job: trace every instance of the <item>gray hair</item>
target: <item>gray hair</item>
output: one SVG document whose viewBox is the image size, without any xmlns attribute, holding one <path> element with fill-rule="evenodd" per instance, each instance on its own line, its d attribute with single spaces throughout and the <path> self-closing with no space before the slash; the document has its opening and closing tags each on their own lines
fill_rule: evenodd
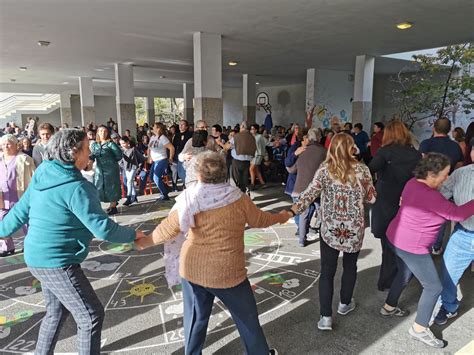
<svg viewBox="0 0 474 355">
<path fill-rule="evenodd" d="M 8 141 L 9 142 L 15 145 L 18 145 L 18 139 L 12 134 L 7 134 L 1 137 L 0 138 L 0 144 L 3 144 Z"/>
<path fill-rule="evenodd" d="M 200 176 L 203 183 L 215 184 L 224 183 L 227 178 L 227 168 L 225 159 L 223 155 L 216 152 L 210 151 L 206 151 L 197 155 L 196 160 L 195 167 L 196 173 Z"/>
<path fill-rule="evenodd" d="M 241 121 L 240 128 L 241 129 L 248 129 L 248 125 L 247 121 L 243 121 L 242 123 Z"/>
<path fill-rule="evenodd" d="M 310 142 L 314 142 L 319 143 L 321 139 L 321 134 L 319 130 L 315 128 L 310 128 L 307 133 L 307 138 Z"/>
<path fill-rule="evenodd" d="M 64 129 L 52 136 L 46 147 L 47 154 L 48 160 L 57 160 L 65 164 L 75 164 L 75 153 L 82 149 L 83 144 L 84 140 L 87 136 L 85 132 L 81 130 L 75 129 Z"/>
</svg>

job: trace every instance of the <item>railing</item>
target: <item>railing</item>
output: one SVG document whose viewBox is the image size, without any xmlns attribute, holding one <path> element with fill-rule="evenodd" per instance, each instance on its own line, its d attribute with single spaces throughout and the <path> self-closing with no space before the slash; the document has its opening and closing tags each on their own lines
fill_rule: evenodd
<svg viewBox="0 0 474 355">
<path fill-rule="evenodd" d="M 6 118 L 11 115 L 19 111 L 22 111 L 26 113 L 37 113 L 50 110 L 49 109 L 53 106 L 59 103 L 60 99 L 60 94 L 12 94 L 12 95 L 0 101 L 0 118 Z"/>
</svg>

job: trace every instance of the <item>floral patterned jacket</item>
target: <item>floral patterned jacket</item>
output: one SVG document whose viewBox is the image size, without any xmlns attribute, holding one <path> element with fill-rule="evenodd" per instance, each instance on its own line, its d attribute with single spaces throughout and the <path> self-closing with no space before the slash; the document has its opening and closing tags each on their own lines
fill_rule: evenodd
<svg viewBox="0 0 474 355">
<path fill-rule="evenodd" d="M 364 217 L 364 203 L 374 203 L 376 198 L 376 193 L 368 167 L 361 163 L 357 163 L 355 167 L 357 183 L 354 187 L 348 183 L 344 184 L 330 176 L 327 166 L 324 162 L 316 173 L 312 181 L 306 189 L 300 195 L 296 204 L 297 214 L 299 214 L 306 210 L 315 199 L 321 195 L 321 227 L 320 231 L 322 239 L 331 247 L 337 250 L 350 253 L 354 253 L 360 251 L 363 241 L 365 228 Z"/>
</svg>

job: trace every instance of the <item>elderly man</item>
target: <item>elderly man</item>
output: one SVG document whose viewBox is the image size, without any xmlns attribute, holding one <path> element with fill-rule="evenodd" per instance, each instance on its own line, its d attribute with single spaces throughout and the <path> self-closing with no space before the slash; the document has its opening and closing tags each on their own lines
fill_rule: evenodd
<svg viewBox="0 0 474 355">
<path fill-rule="evenodd" d="M 457 298 L 457 285 L 466 268 L 474 261 L 474 216 L 471 217 L 457 224 L 453 233 L 449 241 L 443 257 L 442 270 L 441 279 L 442 277 L 443 290 L 441 296 L 442 305 L 435 319 L 435 323 L 439 325 L 447 324 L 447 320 L 456 316 L 459 305 Z M 447 198 L 453 198 L 456 205 L 461 205 L 474 199 L 474 164 L 469 165 L 455 170 L 441 188 L 441 193 Z M 472 161 L 474 159 L 474 147 L 470 153 Z"/>
<path fill-rule="evenodd" d="M 178 176 L 182 181 L 184 185 L 186 177 L 186 172 L 183 165 L 183 162 L 177 159 L 178 155 L 182 152 L 186 144 L 192 137 L 192 133 L 189 129 L 189 125 L 188 121 L 183 119 L 179 121 L 179 131 L 174 135 L 172 144 L 175 148 L 175 155 L 176 159 Z"/>
<path fill-rule="evenodd" d="M 327 151 L 319 142 L 321 138 L 320 131 L 312 127 L 303 138 L 302 147 L 298 148 L 295 153 L 298 157 L 295 164 L 288 169 L 290 173 L 296 173 L 296 179 L 292 195 L 294 202 L 297 202 L 296 198 L 304 191 L 313 179 L 317 170 L 326 157 Z M 299 219 L 298 231 L 299 237 L 299 244 L 302 248 L 306 246 L 306 239 L 310 221 L 316 209 L 315 203 L 312 203 L 304 212 L 300 214 Z"/>
<path fill-rule="evenodd" d="M 249 183 L 249 174 L 250 162 L 253 158 L 257 149 L 255 137 L 248 131 L 248 125 L 246 121 L 243 121 L 240 125 L 240 132 L 235 135 L 230 141 L 231 155 L 233 159 L 232 162 L 232 177 L 237 187 L 243 192 L 247 192 Z"/>
<path fill-rule="evenodd" d="M 192 157 L 192 152 L 191 154 L 192 148 L 192 140 L 188 139 L 182 150 L 178 155 L 178 159 L 180 162 L 189 161 Z M 197 131 L 198 130 L 203 130 L 207 131 L 208 130 L 208 126 L 205 120 L 198 120 L 195 126 Z"/>
</svg>

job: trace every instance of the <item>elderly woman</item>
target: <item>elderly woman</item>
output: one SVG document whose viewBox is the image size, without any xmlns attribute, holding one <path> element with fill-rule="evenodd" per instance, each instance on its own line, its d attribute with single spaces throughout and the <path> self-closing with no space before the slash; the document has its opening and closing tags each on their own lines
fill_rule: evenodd
<svg viewBox="0 0 474 355">
<path fill-rule="evenodd" d="M 119 162 L 123 156 L 121 148 L 115 143 L 111 139 L 109 135 L 109 130 L 103 125 L 98 127 L 96 141 L 90 144 L 91 158 L 95 160 L 94 184 L 97 188 L 99 192 L 99 197 L 101 202 L 109 202 L 110 205 L 106 212 L 110 215 L 114 215 L 118 213 L 117 204 L 121 197 L 121 188 Z"/>
<path fill-rule="evenodd" d="M 224 157 L 217 152 L 204 152 L 198 155 L 196 162 L 196 171 L 200 182 L 188 188 L 177 198 L 176 208 L 154 231 L 152 237 L 136 241 L 136 248 L 142 249 L 171 240 L 181 233 L 189 233 L 181 251 L 180 264 L 180 275 L 182 279 L 184 306 L 185 354 L 200 354 L 204 344 L 208 322 L 213 306 L 213 301 L 216 296 L 227 306 L 235 321 L 245 348 L 246 353 L 260 355 L 271 353 L 259 322 L 256 304 L 248 279 L 245 264 L 244 243 L 243 239 L 246 223 L 253 227 L 267 227 L 273 224 L 286 222 L 291 215 L 287 210 L 276 214 L 262 211 L 241 191 L 225 182 L 227 173 Z"/>
<path fill-rule="evenodd" d="M 31 180 L 35 167 L 33 160 L 31 157 L 19 151 L 18 140 L 14 135 L 8 134 L 0 137 L 0 145 L 3 153 L 0 157 L 0 222 L 19 200 L 27 188 Z M 0 239 L 0 258 L 15 253 L 15 247 L 12 238 Z M 25 234 L 27 233 L 26 227 L 23 227 Z"/>
<path fill-rule="evenodd" d="M 388 241 L 397 257 L 398 272 L 392 284 L 385 303 L 380 312 L 385 315 L 395 310 L 399 313 L 398 301 L 401 294 L 414 275 L 423 287 L 422 294 L 419 301 L 415 321 L 408 333 L 415 339 L 435 348 L 441 348 L 445 345 L 443 341 L 435 337 L 428 327 L 437 300 L 442 290 L 442 285 L 436 267 L 430 254 L 431 247 L 435 243 L 439 229 L 447 220 L 462 221 L 474 215 L 474 200 L 459 206 L 445 199 L 438 189 L 448 177 L 450 170 L 450 160 L 446 156 L 436 153 L 428 153 L 417 165 L 414 172 L 415 177 L 408 181 L 403 190 L 401 197 L 401 204 L 397 214 L 390 224 L 386 232 Z"/>
<path fill-rule="evenodd" d="M 52 160 L 45 160 L 37 170 L 28 188 L 20 200 L 0 224 L 0 238 L 10 235 L 28 221 L 29 230 L 25 240 L 25 261 L 31 273 L 41 282 L 46 308 L 46 313 L 39 332 L 36 354 L 52 354 L 62 326 L 67 316 L 71 313 L 77 325 L 78 350 L 79 354 L 99 354 L 101 343 L 101 330 L 104 317 L 104 310 L 91 285 L 82 270 L 80 264 L 88 255 L 90 242 L 93 237 L 119 243 L 126 243 L 143 236 L 142 232 L 136 232 L 132 228 L 122 227 L 111 220 L 101 208 L 96 188 L 83 178 L 80 171 L 86 167 L 89 161 L 89 143 L 85 132 L 73 129 L 64 129 L 53 136 L 47 147 L 47 155 Z"/>
<path fill-rule="evenodd" d="M 307 187 L 300 195 L 297 202 L 292 206 L 292 211 L 298 214 L 303 213 L 317 197 L 321 196 L 321 226 L 320 230 L 321 274 L 319 285 L 320 311 L 321 316 L 317 326 L 319 330 L 332 330 L 332 302 L 334 290 L 334 279 L 337 268 L 339 254 L 343 251 L 343 272 L 341 284 L 340 300 L 337 312 L 341 315 L 346 315 L 355 309 L 356 305 L 352 297 L 357 277 L 357 261 L 362 245 L 365 231 L 364 218 L 364 203 L 374 203 L 376 194 L 369 170 L 366 165 L 358 162 L 354 157 L 355 147 L 354 139 L 346 133 L 338 133 L 332 139 L 326 159 L 317 171 L 313 179 Z"/>
</svg>

